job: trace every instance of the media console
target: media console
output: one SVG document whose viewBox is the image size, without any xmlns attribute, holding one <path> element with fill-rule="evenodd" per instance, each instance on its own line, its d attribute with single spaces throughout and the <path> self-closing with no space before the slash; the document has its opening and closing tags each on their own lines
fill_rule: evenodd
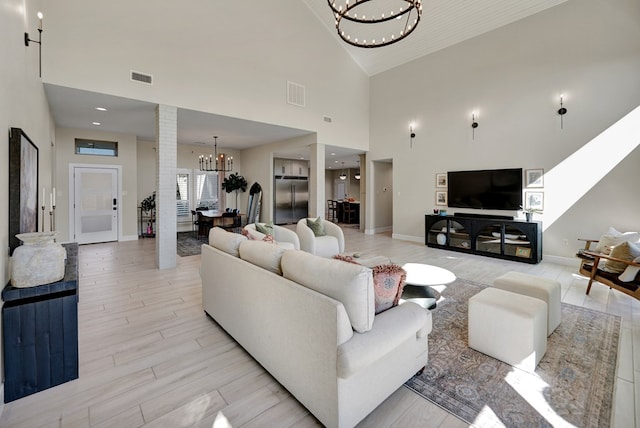
<svg viewBox="0 0 640 428">
<path fill-rule="evenodd" d="M 542 231 L 540 222 L 528 222 L 521 220 L 515 220 L 502 217 L 468 216 L 463 214 L 454 216 L 425 215 L 425 244 L 430 247 L 445 249 L 534 264 L 542 261 Z"/>
</svg>

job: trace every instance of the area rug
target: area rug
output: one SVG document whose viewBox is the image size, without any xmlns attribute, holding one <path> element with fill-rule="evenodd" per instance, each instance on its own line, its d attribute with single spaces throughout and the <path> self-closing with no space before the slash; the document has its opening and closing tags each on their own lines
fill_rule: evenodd
<svg viewBox="0 0 640 428">
<path fill-rule="evenodd" d="M 555 426 L 606 427 L 610 425 L 617 353 L 621 322 L 620 317 L 563 303 L 561 324 L 548 339 L 547 351 L 534 374 L 524 372 L 467 347 L 467 300 L 487 286 L 477 283 L 459 279 L 443 290 L 437 307 L 433 312 L 433 330 L 429 337 L 429 361 L 424 373 L 405 382 L 407 387 L 470 424 L 483 427 L 546 427 Z"/>
<path fill-rule="evenodd" d="M 201 245 L 204 243 L 196 237 L 193 232 L 177 232 L 177 254 L 182 257 L 196 255 L 201 254 Z"/>
</svg>

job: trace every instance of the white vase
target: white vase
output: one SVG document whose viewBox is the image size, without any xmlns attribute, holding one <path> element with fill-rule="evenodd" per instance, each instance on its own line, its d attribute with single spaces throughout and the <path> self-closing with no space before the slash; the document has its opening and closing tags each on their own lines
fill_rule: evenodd
<svg viewBox="0 0 640 428">
<path fill-rule="evenodd" d="M 445 245 L 446 243 L 446 236 L 444 233 L 440 233 L 436 236 L 436 240 L 439 245 Z"/>
<path fill-rule="evenodd" d="M 24 243 L 15 249 L 11 258 L 12 262 L 11 273 L 11 286 L 19 288 L 31 287 L 55 282 L 60 280 L 64 277 L 65 271 L 65 267 L 66 251 L 61 245 L 55 242 L 57 232 L 37 232 L 20 234 L 15 236 Z"/>
</svg>

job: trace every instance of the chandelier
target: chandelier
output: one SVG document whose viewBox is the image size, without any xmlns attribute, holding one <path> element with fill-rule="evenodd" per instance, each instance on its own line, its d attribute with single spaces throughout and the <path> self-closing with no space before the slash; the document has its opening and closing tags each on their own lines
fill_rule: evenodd
<svg viewBox="0 0 640 428">
<path fill-rule="evenodd" d="M 199 165 L 200 171 L 227 172 L 232 171 L 233 167 L 233 156 L 228 157 L 224 154 L 217 155 L 217 136 L 214 136 L 214 155 L 208 155 L 210 156 L 202 155 L 199 156 Z"/>
<path fill-rule="evenodd" d="M 395 8 L 389 9 L 389 1 L 377 0 L 327 0 L 330 7 L 335 17 L 335 24 L 338 35 L 347 43 L 357 47 L 368 48 L 383 47 L 400 41 L 414 31 L 421 18 L 422 12 L 422 0 L 393 0 L 400 4 Z"/>
</svg>

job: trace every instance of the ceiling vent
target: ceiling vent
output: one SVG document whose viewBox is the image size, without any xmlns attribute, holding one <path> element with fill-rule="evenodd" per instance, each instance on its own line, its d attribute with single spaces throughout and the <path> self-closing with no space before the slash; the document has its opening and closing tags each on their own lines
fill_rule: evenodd
<svg viewBox="0 0 640 428">
<path fill-rule="evenodd" d="M 305 107 L 305 87 L 299 84 L 287 80 L 287 103 L 301 107 Z"/>
<path fill-rule="evenodd" d="M 139 72 L 133 71 L 131 71 L 131 80 L 147 84 L 152 85 L 153 76 Z"/>
</svg>

